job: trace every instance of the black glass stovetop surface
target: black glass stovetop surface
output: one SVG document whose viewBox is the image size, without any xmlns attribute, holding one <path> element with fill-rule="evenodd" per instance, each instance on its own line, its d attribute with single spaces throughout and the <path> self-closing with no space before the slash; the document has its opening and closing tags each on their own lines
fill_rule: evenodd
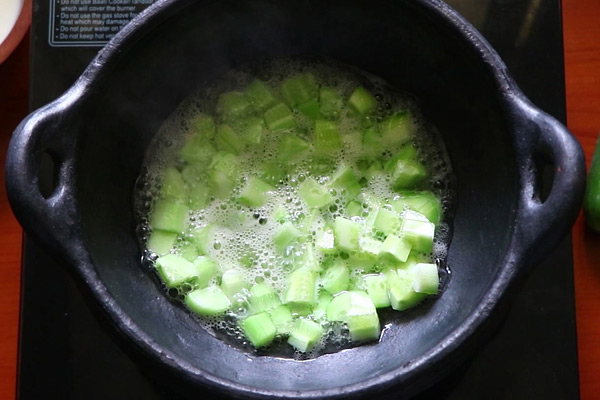
<svg viewBox="0 0 600 400">
<path fill-rule="evenodd" d="M 175 396 L 146 375 L 118 345 L 111 332 L 98 322 L 64 267 L 56 262 L 32 241 L 25 237 L 23 251 L 22 293 L 17 394 L 18 399 L 171 399 Z M 516 299 L 506 319 L 493 338 L 472 358 L 448 377 L 416 399 L 579 399 L 571 239 L 569 235 L 533 272 Z M 476 26 L 503 58 L 519 86 L 536 105 L 565 123 L 565 95 L 560 0 L 449 0 L 450 4 Z M 31 51 L 30 109 L 34 110 L 58 97 L 72 84 L 101 47 L 96 44 L 61 42 L 57 11 L 60 5 L 71 4 L 81 0 L 34 0 Z M 198 398 L 208 397 L 199 391 Z"/>
</svg>

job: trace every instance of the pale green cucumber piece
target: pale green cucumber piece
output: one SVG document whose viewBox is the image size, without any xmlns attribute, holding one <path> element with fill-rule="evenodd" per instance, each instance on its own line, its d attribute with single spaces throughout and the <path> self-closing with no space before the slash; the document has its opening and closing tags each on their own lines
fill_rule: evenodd
<svg viewBox="0 0 600 400">
<path fill-rule="evenodd" d="M 315 121 L 314 136 L 314 153 L 319 156 L 331 154 L 341 149 L 341 144 L 339 132 L 337 124 L 326 120 L 318 119 Z"/>
<path fill-rule="evenodd" d="M 379 256 L 382 257 L 387 257 L 393 261 L 400 262 L 405 262 L 410 254 L 411 248 L 411 244 L 408 240 L 398 236 L 391 234 L 386 237 L 380 249 Z"/>
<path fill-rule="evenodd" d="M 365 172 L 365 176 L 370 177 L 372 177 L 381 174 L 384 169 L 383 164 L 379 159 L 374 159 L 369 165 Z"/>
<path fill-rule="evenodd" d="M 397 212 L 401 212 L 407 209 L 416 211 L 424 215 L 428 220 L 436 225 L 439 224 L 442 213 L 440 200 L 432 193 L 428 191 L 424 191 L 422 192 L 399 192 L 400 198 L 392 201 L 392 205 Z"/>
<path fill-rule="evenodd" d="M 270 162 L 265 164 L 262 168 L 262 172 L 261 179 L 270 184 L 276 186 L 282 184 L 286 177 L 286 171 L 283 166 L 276 162 Z"/>
<path fill-rule="evenodd" d="M 208 254 L 210 250 L 213 246 L 213 231 L 215 227 L 213 224 L 207 224 L 206 226 L 197 228 L 191 231 L 191 235 L 195 243 L 198 250 L 199 255 L 203 255 Z"/>
<path fill-rule="evenodd" d="M 348 289 L 349 281 L 350 277 L 350 273 L 348 268 L 342 260 L 337 260 L 326 269 L 321 279 L 321 286 L 328 292 L 333 295 L 339 293 Z"/>
<path fill-rule="evenodd" d="M 428 174 L 425 166 L 416 160 L 408 160 L 398 159 L 389 165 L 388 169 L 391 175 L 392 181 L 392 188 L 397 191 L 404 189 L 411 189 L 416 187 L 426 179 Z"/>
<path fill-rule="evenodd" d="M 318 96 L 318 84 L 314 76 L 310 73 L 302 73 L 289 78 L 282 82 L 280 89 L 282 95 L 287 104 L 293 107 L 306 102 Z"/>
<path fill-rule="evenodd" d="M 220 151 L 215 153 L 209 167 L 212 170 L 220 171 L 229 177 L 234 178 L 239 174 L 239 161 L 237 157 L 233 154 L 229 152 L 224 151 Z"/>
<path fill-rule="evenodd" d="M 266 202 L 271 191 L 275 190 L 275 188 L 269 184 L 255 177 L 250 177 L 241 192 L 238 201 L 243 204 L 249 207 L 258 207 L 262 206 Z"/>
<path fill-rule="evenodd" d="M 209 185 L 205 182 L 199 183 L 193 184 L 188 184 L 187 189 L 189 198 L 188 203 L 191 208 L 197 210 L 204 208 L 208 204 L 211 195 L 211 191 Z"/>
<path fill-rule="evenodd" d="M 363 209 L 362 204 L 356 201 L 350 201 L 346 206 L 346 215 L 350 217 L 357 216 L 361 216 L 363 212 Z"/>
<path fill-rule="evenodd" d="M 377 126 L 371 126 L 364 131 L 362 135 L 362 142 L 364 154 L 370 156 L 375 156 L 380 155 L 385 149 L 381 142 L 381 135 L 378 130 Z"/>
<path fill-rule="evenodd" d="M 368 294 L 364 291 L 360 290 L 353 290 L 351 291 L 344 291 L 334 296 L 327 308 L 327 319 L 330 321 L 335 321 L 348 322 L 348 315 L 361 315 L 375 313 L 376 315 L 376 308 Z"/>
<path fill-rule="evenodd" d="M 220 286 L 223 291 L 228 297 L 229 299 L 233 301 L 233 297 L 243 292 L 244 290 L 249 288 L 249 285 L 241 273 L 233 269 L 229 269 L 224 271 L 221 278 L 221 284 Z"/>
<path fill-rule="evenodd" d="M 316 273 L 320 273 L 322 271 L 322 267 L 314 253 L 313 245 L 309 242 L 310 243 L 305 243 L 302 247 L 301 251 L 301 255 L 296 259 L 296 263 L 299 268 L 306 268 Z"/>
<path fill-rule="evenodd" d="M 265 124 L 263 118 L 253 117 L 249 117 L 239 123 L 238 131 L 240 132 L 240 136 L 245 143 L 252 145 L 259 145 L 262 141 L 264 126 Z"/>
<path fill-rule="evenodd" d="M 406 160 L 416 160 L 418 156 L 418 151 L 416 147 L 411 143 L 405 143 L 400 149 L 396 155 L 398 158 Z"/>
<path fill-rule="evenodd" d="M 401 235 L 411 246 L 414 250 L 426 253 L 432 252 L 433 246 L 433 242 L 435 231 L 435 225 L 428 221 L 405 218 L 403 221 L 401 231 Z"/>
<path fill-rule="evenodd" d="M 289 307 L 285 305 L 281 305 L 269 311 L 268 312 L 271 319 L 276 328 L 278 335 L 288 335 L 292 329 L 293 323 L 293 318 L 292 313 Z"/>
<path fill-rule="evenodd" d="M 413 277 L 413 288 L 416 293 L 437 294 L 439 287 L 439 278 L 438 269 L 436 265 L 432 263 L 419 263 L 410 269 Z"/>
<path fill-rule="evenodd" d="M 320 111 L 318 99 L 316 97 L 311 99 L 306 102 L 299 104 L 296 107 L 298 110 L 312 121 L 314 121 L 318 119 L 320 115 Z"/>
<path fill-rule="evenodd" d="M 181 256 L 170 254 L 158 257 L 155 263 L 158 273 L 163 283 L 169 288 L 175 288 L 186 282 L 192 283 L 197 280 L 197 269 L 195 265 Z"/>
<path fill-rule="evenodd" d="M 352 341 L 359 341 L 378 340 L 380 333 L 380 325 L 379 318 L 376 312 L 372 313 L 364 314 L 349 314 L 347 318 L 347 324 L 349 331 L 350 337 Z"/>
<path fill-rule="evenodd" d="M 202 136 L 208 139 L 212 139 L 216 132 L 216 125 L 212 116 L 209 116 L 201 113 L 196 116 L 190 121 L 190 130 L 193 134 L 197 134 Z"/>
<path fill-rule="evenodd" d="M 344 105 L 341 95 L 336 92 L 333 88 L 325 87 L 321 87 L 319 92 L 320 114 L 328 119 L 335 120 L 339 119 Z"/>
<path fill-rule="evenodd" d="M 190 292 L 185 296 L 185 303 L 190 310 L 200 315 L 207 316 L 212 316 L 222 314 L 230 308 L 231 302 L 224 292 L 217 286 L 212 285 L 201 289 L 197 289 Z"/>
<path fill-rule="evenodd" d="M 273 131 L 277 131 L 282 130 L 296 128 L 296 123 L 292 111 L 285 103 L 279 103 L 274 106 L 270 108 L 265 112 L 263 116 L 266 124 L 269 129 Z"/>
<path fill-rule="evenodd" d="M 248 96 L 241 92 L 235 91 L 231 91 L 220 94 L 216 108 L 218 116 L 223 120 L 233 120 L 241 118 L 252 112 L 252 105 Z"/>
<path fill-rule="evenodd" d="M 409 112 L 402 112 L 400 113 L 396 113 L 380 123 L 381 141 L 383 148 L 392 148 L 406 143 L 410 141 L 414 135 L 414 127 Z"/>
<path fill-rule="evenodd" d="M 245 335 L 252 344 L 253 346 L 257 348 L 265 346 L 271 343 L 275 337 L 277 332 L 277 329 L 268 313 L 263 312 L 247 317 L 242 323 L 242 329 Z"/>
<path fill-rule="evenodd" d="M 292 223 L 288 221 L 281 225 L 274 236 L 273 241 L 276 247 L 279 251 L 283 251 L 299 237 L 301 233 Z"/>
<path fill-rule="evenodd" d="M 236 156 L 228 152 L 220 151 L 213 158 L 208 175 L 208 182 L 212 191 L 216 197 L 223 199 L 231 195 L 234 186 L 235 186 L 238 173 L 238 160 Z"/>
<path fill-rule="evenodd" d="M 249 301 L 251 308 L 253 314 L 271 310 L 281 305 L 281 301 L 278 294 L 272 287 L 265 283 L 260 283 L 253 285 L 250 289 L 250 296 Z"/>
<path fill-rule="evenodd" d="M 291 273 L 288 279 L 288 285 L 284 297 L 284 303 L 289 306 L 292 311 L 301 310 L 301 314 L 305 310 L 310 310 L 317 304 L 316 272 L 310 268 L 303 267 L 295 270 Z"/>
<path fill-rule="evenodd" d="M 192 262 L 197 271 L 197 277 L 196 282 L 199 288 L 206 287 L 209 283 L 211 279 L 215 278 L 219 271 L 219 267 L 217 262 L 209 257 L 203 256 L 199 256 Z"/>
<path fill-rule="evenodd" d="M 361 193 L 361 186 L 356 176 L 350 167 L 343 165 L 333 176 L 328 186 L 331 188 L 335 188 L 338 190 L 342 191 L 342 195 L 348 200 L 350 200 L 354 198 Z"/>
<path fill-rule="evenodd" d="M 336 217 L 334 225 L 334 233 L 336 245 L 342 250 L 353 251 L 359 251 L 359 238 L 362 231 L 362 226 L 360 223 L 341 217 Z"/>
<path fill-rule="evenodd" d="M 282 205 L 278 205 L 274 210 L 272 216 L 273 219 L 279 223 L 282 224 L 288 221 L 289 221 L 290 217 L 288 212 L 286 208 Z"/>
<path fill-rule="evenodd" d="M 360 254 L 361 253 L 368 257 L 375 257 L 379 256 L 382 246 L 382 242 L 376 239 L 370 238 L 372 237 L 367 237 L 361 236 L 359 239 Z"/>
<path fill-rule="evenodd" d="M 356 88 L 349 98 L 348 104 L 350 108 L 359 114 L 363 116 L 370 114 L 376 109 L 376 100 L 372 94 L 368 90 L 361 86 L 361 87 Z"/>
<path fill-rule="evenodd" d="M 227 152 L 231 153 L 235 155 L 239 155 L 244 147 L 244 143 L 239 136 L 230 125 L 223 124 L 218 126 L 215 140 L 218 150 Z"/>
<path fill-rule="evenodd" d="M 289 163 L 290 161 L 294 161 L 302 157 L 305 151 L 309 149 L 310 145 L 308 142 L 300 138 L 295 135 L 289 134 L 285 134 L 282 138 L 278 155 L 278 160 L 282 163 Z"/>
<path fill-rule="evenodd" d="M 153 230 L 159 230 L 180 233 L 184 231 L 188 223 L 188 216 L 189 210 L 186 204 L 179 201 L 168 198 L 164 198 L 156 201 L 149 219 L 149 224 Z"/>
<path fill-rule="evenodd" d="M 337 252 L 337 249 L 335 245 L 335 239 L 334 234 L 332 229 L 327 229 L 322 232 L 318 237 L 315 243 L 318 250 L 319 250 L 325 254 L 331 254 Z"/>
<path fill-rule="evenodd" d="M 185 182 L 179 170 L 173 167 L 168 167 L 165 171 L 162 178 L 162 182 L 160 192 L 160 197 L 168 197 L 173 198 L 177 200 L 182 200 L 187 196 L 187 192 Z"/>
<path fill-rule="evenodd" d="M 175 243 L 178 234 L 173 232 L 164 231 L 153 229 L 147 241 L 147 245 L 148 250 L 160 256 L 167 254 L 169 254 L 171 249 Z"/>
<path fill-rule="evenodd" d="M 331 203 L 334 199 L 326 186 L 320 184 L 312 178 L 306 178 L 298 187 L 298 193 L 300 197 L 304 200 L 309 207 L 315 208 L 319 208 Z"/>
<path fill-rule="evenodd" d="M 177 253 L 187 260 L 193 262 L 199 255 L 195 242 L 187 238 L 176 245 L 177 249 Z"/>
<path fill-rule="evenodd" d="M 397 233 L 400 228 L 401 224 L 401 219 L 399 215 L 395 212 L 391 210 L 384 208 L 379 208 L 376 215 L 373 225 L 374 228 L 386 235 Z"/>
<path fill-rule="evenodd" d="M 318 297 L 318 302 L 311 315 L 317 320 L 322 320 L 326 319 L 327 306 L 328 306 L 333 297 L 328 291 L 322 290 Z"/>
<path fill-rule="evenodd" d="M 310 351 L 320 339 L 324 333 L 324 329 L 317 323 L 304 318 L 299 318 L 295 323 L 291 331 L 287 342 L 299 351 L 304 352 Z"/>
<path fill-rule="evenodd" d="M 381 274 L 370 274 L 363 277 L 365 289 L 367 293 L 373 302 L 376 308 L 384 308 L 390 306 L 390 301 L 388 295 L 387 281 L 385 276 Z"/>
<path fill-rule="evenodd" d="M 423 293 L 418 293 L 414 291 L 411 278 L 404 273 L 402 278 L 395 269 L 389 269 L 384 272 L 387 283 L 388 291 L 388 295 L 391 307 L 396 310 L 402 311 L 413 307 L 422 301 L 427 295 Z"/>
<path fill-rule="evenodd" d="M 268 85 L 261 80 L 255 79 L 245 88 L 245 93 L 250 100 L 250 102 L 254 110 L 261 112 L 268 108 L 275 103 L 276 99 Z"/>
<path fill-rule="evenodd" d="M 211 139 L 215 136 L 216 130 L 216 126 L 212 117 L 201 114 L 191 122 L 190 127 L 191 134 L 187 137 L 183 146 L 180 152 L 181 157 L 185 162 L 208 163 L 216 150 L 211 143 Z"/>
</svg>

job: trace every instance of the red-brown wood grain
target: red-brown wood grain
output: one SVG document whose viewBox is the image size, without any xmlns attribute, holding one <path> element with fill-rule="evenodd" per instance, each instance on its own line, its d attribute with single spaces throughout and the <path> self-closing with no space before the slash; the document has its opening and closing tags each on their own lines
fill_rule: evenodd
<svg viewBox="0 0 600 400">
<path fill-rule="evenodd" d="M 4 183 L 4 163 L 7 144 L 11 133 L 27 113 L 29 46 L 28 35 L 14 52 L 0 67 L 0 399 L 15 399 L 18 334 L 20 283 L 21 229 L 11 213 L 8 203 Z M 588 165 L 600 130 L 600 0 L 563 0 L 563 13 L 568 127 L 578 138 L 585 152 Z M 573 243 L 581 395 L 581 399 L 600 399 L 600 234 L 593 234 L 585 229 L 584 221 L 581 215 L 573 229 Z"/>
</svg>

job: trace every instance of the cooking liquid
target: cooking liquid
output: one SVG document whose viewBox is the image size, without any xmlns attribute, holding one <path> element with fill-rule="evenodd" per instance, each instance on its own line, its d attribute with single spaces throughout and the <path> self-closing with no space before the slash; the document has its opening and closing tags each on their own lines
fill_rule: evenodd
<svg viewBox="0 0 600 400">
<path fill-rule="evenodd" d="M 149 148 L 136 195 L 136 209 L 140 222 L 140 244 L 145 249 L 145 233 L 149 231 L 147 221 L 153 199 L 159 191 L 162 173 L 166 167 L 180 164 L 178 157 L 184 139 L 190 132 L 189 123 L 198 112 L 213 116 L 218 95 L 229 90 L 240 90 L 257 77 L 274 89 L 278 88 L 283 80 L 297 73 L 310 71 L 322 85 L 335 88 L 346 100 L 357 86 L 364 86 L 373 93 L 378 103 L 378 115 L 382 118 L 402 110 L 410 110 L 416 127 L 414 145 L 419 149 L 420 161 L 427 166 L 429 173 L 429 189 L 442 200 L 444 220 L 437 226 L 433 253 L 424 256 L 439 265 L 442 284 L 448 271 L 444 263 L 450 238 L 449 219 L 453 196 L 451 188 L 452 175 L 449 161 L 441 141 L 420 116 L 415 99 L 405 93 L 394 91 L 381 79 L 334 65 L 302 60 L 278 59 L 265 61 L 261 66 L 230 72 L 223 80 L 212 87 L 195 93 L 165 122 Z M 306 243 L 290 246 L 283 257 L 273 244 L 273 238 L 280 224 L 272 217 L 276 210 L 284 209 L 292 222 L 311 221 L 308 233 L 308 243 L 316 241 L 325 228 L 326 221 L 345 214 L 343 193 L 335 193 L 335 201 L 322 213 L 313 213 L 297 194 L 297 186 L 309 176 L 325 185 L 336 169 L 316 170 L 311 158 L 300 159 L 263 206 L 254 209 L 240 205 L 237 200 L 246 180 L 251 176 L 260 176 L 266 160 L 277 156 L 281 134 L 276 132 L 266 134 L 259 146 L 251 147 L 237 157 L 242 168 L 241 177 L 230 198 L 213 200 L 203 209 L 190 211 L 190 228 L 203 227 L 210 223 L 215 225 L 213 245 L 208 255 L 217 261 L 222 269 L 234 268 L 243 274 L 248 284 L 266 282 L 283 296 L 286 286 L 286 277 L 293 268 L 307 256 L 306 252 L 311 250 Z M 259 350 L 260 354 L 299 358 L 313 358 L 321 354 L 337 351 L 351 345 L 346 329 L 339 324 L 330 324 L 321 341 L 308 354 L 296 352 L 285 341 L 277 340 L 265 349 Z M 255 352 L 239 328 L 239 321 L 248 315 L 242 298 L 226 315 L 216 318 L 197 317 L 199 325 L 232 344 Z M 337 165 L 354 165 L 362 156 L 361 128 L 355 119 L 343 113 L 339 125 L 342 148 L 337 157 Z M 381 199 L 386 204 L 398 196 L 390 187 L 390 182 L 382 175 L 368 179 L 358 199 L 362 201 L 363 214 L 352 219 L 365 221 L 378 210 L 370 199 Z M 312 136 L 310 120 L 303 121 L 301 116 L 296 116 L 300 121 L 298 132 L 303 132 L 306 139 Z M 144 263 L 152 267 L 156 255 L 144 250 Z M 182 301 L 184 294 L 172 290 L 166 292 L 177 301 Z M 315 249 L 312 255 L 321 263 L 326 257 Z M 241 258 L 250 259 L 251 267 L 240 265 Z M 356 279 L 362 272 L 357 267 L 352 274 Z M 171 252 L 181 251 L 176 244 Z M 393 149 L 389 149 L 389 156 L 395 154 Z M 179 244 L 184 243 L 183 234 Z"/>
</svg>

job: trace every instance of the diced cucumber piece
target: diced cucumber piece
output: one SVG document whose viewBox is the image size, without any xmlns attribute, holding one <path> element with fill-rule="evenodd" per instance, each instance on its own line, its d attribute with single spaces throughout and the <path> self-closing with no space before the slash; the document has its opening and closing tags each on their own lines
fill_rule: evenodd
<svg viewBox="0 0 600 400">
<path fill-rule="evenodd" d="M 410 269 L 413 276 L 413 290 L 418 293 L 435 294 L 438 292 L 439 286 L 439 276 L 436 264 L 430 263 L 419 263 Z"/>
<path fill-rule="evenodd" d="M 274 210 L 272 216 L 273 219 L 279 223 L 282 224 L 288 221 L 289 221 L 290 217 L 286 208 L 282 205 L 278 205 Z"/>
<path fill-rule="evenodd" d="M 190 310 L 200 315 L 207 316 L 212 316 L 222 314 L 230 308 L 231 302 L 224 292 L 217 286 L 208 286 L 208 287 L 191 291 L 185 297 L 185 303 Z"/>
<path fill-rule="evenodd" d="M 332 229 L 327 229 L 322 232 L 316 241 L 317 249 L 326 254 L 330 254 L 336 252 L 337 250 L 335 246 L 335 239 L 334 234 Z"/>
<path fill-rule="evenodd" d="M 281 305 L 281 301 L 278 294 L 272 287 L 265 283 L 258 283 L 250 288 L 250 296 L 249 301 L 251 308 L 253 314 L 271 310 Z"/>
<path fill-rule="evenodd" d="M 238 173 L 238 161 L 236 156 L 228 152 L 220 151 L 213 158 L 208 175 L 208 181 L 211 188 L 216 197 L 223 199 L 229 196 L 235 185 Z"/>
<path fill-rule="evenodd" d="M 376 215 L 373 225 L 374 228 L 383 233 L 387 235 L 397 232 L 400 228 L 401 222 L 400 216 L 395 212 L 386 208 L 379 208 Z"/>
<path fill-rule="evenodd" d="M 297 105 L 297 109 L 312 121 L 314 121 L 318 119 L 320 115 L 320 109 L 318 99 L 315 97 L 303 103 Z"/>
<path fill-rule="evenodd" d="M 381 253 L 382 242 L 376 239 L 369 237 L 363 237 L 365 236 L 359 238 L 360 253 L 368 257 L 376 257 Z"/>
<path fill-rule="evenodd" d="M 329 187 L 334 188 L 341 190 L 343 195 L 348 199 L 352 199 L 358 195 L 361 191 L 361 186 L 356 176 L 350 167 L 344 165 L 340 168 L 332 178 L 331 182 L 329 183 Z"/>
<path fill-rule="evenodd" d="M 328 119 L 335 120 L 339 119 L 341 112 L 343 108 L 343 100 L 341 96 L 333 89 L 328 87 L 322 87 L 319 92 L 320 111 L 321 115 Z"/>
<path fill-rule="evenodd" d="M 250 177 L 247 182 L 246 186 L 242 190 L 240 194 L 239 202 L 249 207 L 259 207 L 263 205 L 267 200 L 270 192 L 274 190 L 275 188 L 269 184 L 255 177 Z"/>
<path fill-rule="evenodd" d="M 412 280 L 407 277 L 400 277 L 398 273 L 395 269 L 389 269 L 384 272 L 387 283 L 389 301 L 390 299 L 390 304 L 393 309 L 401 311 L 413 307 L 422 301 L 426 296 L 426 294 L 415 292 L 412 285 Z"/>
<path fill-rule="evenodd" d="M 216 126 L 213 117 L 203 114 L 199 114 L 193 118 L 190 123 L 190 129 L 192 133 L 198 135 L 202 136 L 207 139 L 212 139 L 216 132 Z"/>
<path fill-rule="evenodd" d="M 364 131 L 362 136 L 362 140 L 363 148 L 365 155 L 372 156 L 377 156 L 381 154 L 385 149 L 381 142 L 381 135 L 378 130 L 377 126 L 371 126 Z"/>
<path fill-rule="evenodd" d="M 380 325 L 379 318 L 376 312 L 371 313 L 354 315 L 349 314 L 347 318 L 347 325 L 349 330 L 351 341 L 360 341 L 375 340 L 379 338 L 380 332 Z"/>
<path fill-rule="evenodd" d="M 308 142 L 296 136 L 297 135 L 285 134 L 282 139 L 278 155 L 278 160 L 283 163 L 288 163 L 292 161 L 296 160 L 302 157 L 303 153 L 308 150 L 310 146 Z"/>
<path fill-rule="evenodd" d="M 315 271 L 309 268 L 303 267 L 295 270 L 290 274 L 287 289 L 284 298 L 284 303 L 289 306 L 292 311 L 299 310 L 310 310 L 317 304 L 316 275 Z"/>
<path fill-rule="evenodd" d="M 274 186 L 280 185 L 286 177 L 286 172 L 284 168 L 279 163 L 273 162 L 269 162 L 271 163 L 266 163 L 262 169 L 261 179 L 270 184 Z"/>
<path fill-rule="evenodd" d="M 245 88 L 245 93 L 250 100 L 251 104 L 256 111 L 262 111 L 273 105 L 276 100 L 271 90 L 266 83 L 260 80 L 255 79 Z"/>
<path fill-rule="evenodd" d="M 387 236 L 380 249 L 379 257 L 386 257 L 392 261 L 401 262 L 405 262 L 407 259 L 411 250 L 411 245 L 408 241 L 403 238 L 391 234 Z"/>
<path fill-rule="evenodd" d="M 408 112 L 400 112 L 389 117 L 380 124 L 381 142 L 384 148 L 392 148 L 410 141 L 414 134 L 414 129 L 410 115 Z"/>
<path fill-rule="evenodd" d="M 234 131 L 232 127 L 228 125 L 223 124 L 218 126 L 215 140 L 218 150 L 225 151 L 231 153 L 238 156 L 244 147 L 244 143 L 241 139 L 239 135 Z"/>
<path fill-rule="evenodd" d="M 201 288 L 207 286 L 211 279 L 212 279 L 218 274 L 219 268 L 217 262 L 210 258 L 205 256 L 199 256 L 192 262 L 197 271 L 197 277 L 196 281 L 197 285 Z"/>
<path fill-rule="evenodd" d="M 147 246 L 148 250 L 157 254 L 161 256 L 169 253 L 175 242 L 177 237 L 177 233 L 153 229 L 147 241 Z"/>
<path fill-rule="evenodd" d="M 180 152 L 181 159 L 186 162 L 204 165 L 209 164 L 216 151 L 215 147 L 211 143 L 205 136 L 198 134 L 192 134 L 186 141 Z"/>
<path fill-rule="evenodd" d="M 278 335 L 288 335 L 292 329 L 293 323 L 293 318 L 292 313 L 289 307 L 285 305 L 281 305 L 269 311 L 268 312 L 274 325 L 275 325 Z"/>
<path fill-rule="evenodd" d="M 424 165 L 415 160 L 409 160 L 397 159 L 389 166 L 389 170 L 392 176 L 392 187 L 394 190 L 409 189 L 416 187 L 427 178 L 427 171 Z"/>
<path fill-rule="evenodd" d="M 162 180 L 162 183 L 160 193 L 161 197 L 168 197 L 173 198 L 177 200 L 182 200 L 187 197 L 187 192 L 185 182 L 180 172 L 175 167 L 170 167 L 165 170 Z"/>
<path fill-rule="evenodd" d="M 244 290 L 249 288 L 248 284 L 241 273 L 233 269 L 229 269 L 222 273 L 221 282 L 221 288 L 231 301 L 237 295 L 243 292 Z"/>
<path fill-rule="evenodd" d="M 376 108 L 377 103 L 374 97 L 368 90 L 361 86 L 355 89 L 351 95 L 348 102 L 349 107 L 360 115 L 364 116 L 369 114 L 373 112 Z"/>
<path fill-rule="evenodd" d="M 327 291 L 321 291 L 318 297 L 318 301 L 317 306 L 313 309 L 312 316 L 317 320 L 322 320 L 326 318 L 327 307 L 333 298 L 333 296 Z"/>
<path fill-rule="evenodd" d="M 341 149 L 341 143 L 338 128 L 336 123 L 326 120 L 318 119 L 315 121 L 314 136 L 314 151 L 316 155 L 326 155 L 331 154 Z"/>
<path fill-rule="evenodd" d="M 359 290 L 352 290 L 339 293 L 333 297 L 327 308 L 327 319 L 330 321 L 335 321 L 348 322 L 348 315 L 360 315 L 376 313 L 376 309 L 371 299 L 366 292 Z"/>
<path fill-rule="evenodd" d="M 343 261 L 337 260 L 332 265 L 328 267 L 322 277 L 321 282 L 322 287 L 328 292 L 333 295 L 339 293 L 348 289 L 349 281 L 350 277 L 350 273 L 348 268 Z"/>
<path fill-rule="evenodd" d="M 247 317 L 242 323 L 242 329 L 246 337 L 249 339 L 253 346 L 257 348 L 265 346 L 271 343 L 275 337 L 277 332 L 277 329 L 268 313 L 263 312 Z"/>
<path fill-rule="evenodd" d="M 195 243 L 197 248 L 200 255 L 208 254 L 213 245 L 213 236 L 214 224 L 209 224 L 203 227 L 196 228 L 190 233 Z"/>
<path fill-rule="evenodd" d="M 252 145 L 256 145 L 261 143 L 262 141 L 264 125 L 265 124 L 263 119 L 255 117 L 249 117 L 239 124 L 239 128 L 240 135 L 243 139 L 245 143 Z"/>
<path fill-rule="evenodd" d="M 220 151 L 215 153 L 211 162 L 209 169 L 221 172 L 227 176 L 233 178 L 237 177 L 239 170 L 239 161 L 237 157 L 233 154 L 229 152 L 224 151 Z"/>
<path fill-rule="evenodd" d="M 405 143 L 400 149 L 396 155 L 399 159 L 410 160 L 416 160 L 418 155 L 418 152 L 416 147 L 411 143 Z"/>
<path fill-rule="evenodd" d="M 158 258 L 155 263 L 155 265 L 163 283 L 169 288 L 174 288 L 179 286 L 185 282 L 194 282 L 197 278 L 197 269 L 193 263 L 180 256 L 172 254 L 168 254 Z"/>
<path fill-rule="evenodd" d="M 193 262 L 199 255 L 197 248 L 193 240 L 189 240 L 187 239 L 182 241 L 176 245 L 177 249 L 177 253 L 187 260 Z"/>
<path fill-rule="evenodd" d="M 432 252 L 433 246 L 433 242 L 435 231 L 435 225 L 431 222 L 406 218 L 405 218 L 402 224 L 401 233 L 402 231 L 402 236 L 411 246 L 414 250 L 426 253 Z"/>
<path fill-rule="evenodd" d="M 275 131 L 290 129 L 296 127 L 296 122 L 294 118 L 293 114 L 291 110 L 285 103 L 280 103 L 268 109 L 264 114 L 264 119 L 267 126 L 270 130 Z"/>
<path fill-rule="evenodd" d="M 153 230 L 159 230 L 177 233 L 183 232 L 188 224 L 188 216 L 189 210 L 187 206 L 181 202 L 168 198 L 166 198 L 157 200 L 155 204 L 149 220 L 149 224 Z"/>
<path fill-rule="evenodd" d="M 320 339 L 324 333 L 324 329 L 317 323 L 304 318 L 299 318 L 295 323 L 288 339 L 288 343 L 299 351 L 304 352 L 311 350 Z"/>
<path fill-rule="evenodd" d="M 282 82 L 281 87 L 281 93 L 286 102 L 293 107 L 306 102 L 318 96 L 318 85 L 314 76 L 310 73 L 303 73 L 289 78 Z"/>
<path fill-rule="evenodd" d="M 436 225 L 440 222 L 442 212 L 441 209 L 441 202 L 433 193 L 426 191 L 421 192 L 401 192 L 400 197 L 392 202 L 394 209 L 398 212 L 402 212 L 406 209 L 414 210 L 424 215 L 428 220 Z"/>
<path fill-rule="evenodd" d="M 304 200 L 309 207 L 319 208 L 324 206 L 330 203 L 334 200 L 327 187 L 320 184 L 311 178 L 308 178 L 299 185 L 298 189 L 298 193 L 300 197 Z"/>
<path fill-rule="evenodd" d="M 363 279 L 366 291 L 376 308 L 382 308 L 390 306 L 390 301 L 388 295 L 387 281 L 385 276 L 381 274 L 370 274 L 363 277 Z"/>
<path fill-rule="evenodd" d="M 213 170 L 209 172 L 208 179 L 209 184 L 212 191 L 217 198 L 223 199 L 228 197 L 231 193 L 235 185 L 235 180 L 229 176 L 222 172 L 217 170 Z"/>
<path fill-rule="evenodd" d="M 360 223 L 341 217 L 336 217 L 334 225 L 334 230 L 335 242 L 340 249 L 350 251 L 359 251 L 359 238 L 362 230 L 362 226 Z"/>
<path fill-rule="evenodd" d="M 350 201 L 346 206 L 346 214 L 350 217 L 357 216 L 361 216 L 363 212 L 363 209 L 362 204 L 356 201 Z"/>
<path fill-rule="evenodd" d="M 234 120 L 248 115 L 252 110 L 252 106 L 249 97 L 244 93 L 236 91 L 222 93 L 219 97 L 216 109 L 218 114 L 222 120 Z"/>
<path fill-rule="evenodd" d="M 281 225 L 274 236 L 273 241 L 277 249 L 282 252 L 287 247 L 295 241 L 302 233 L 289 221 Z"/>
<path fill-rule="evenodd" d="M 199 183 L 187 186 L 188 190 L 188 194 L 189 198 L 188 203 L 191 209 L 195 209 L 196 210 L 204 208 L 209 202 L 211 193 L 210 188 L 206 182 L 201 182 L 203 183 Z"/>
</svg>

